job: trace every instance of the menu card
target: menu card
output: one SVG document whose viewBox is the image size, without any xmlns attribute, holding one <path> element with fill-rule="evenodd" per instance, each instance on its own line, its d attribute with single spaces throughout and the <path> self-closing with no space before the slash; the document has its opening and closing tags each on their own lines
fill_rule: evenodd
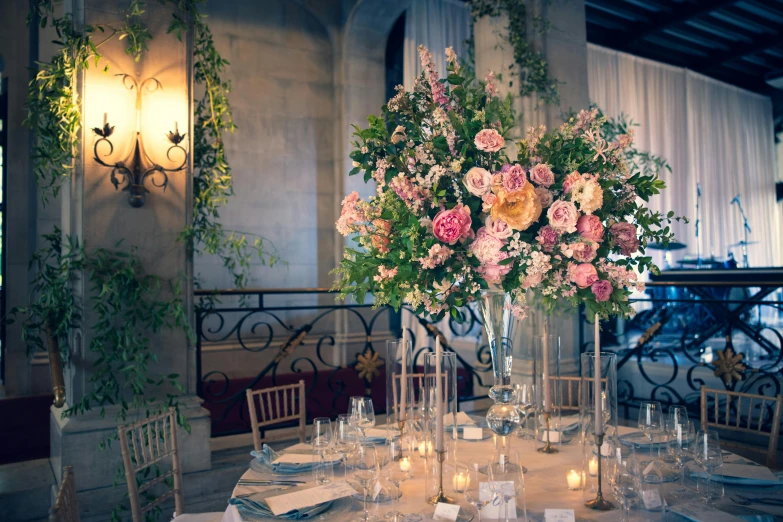
<svg viewBox="0 0 783 522">
<path fill-rule="evenodd" d="M 738 522 L 744 520 L 740 518 L 705 504 L 693 502 L 685 504 L 678 504 L 670 506 L 670 510 L 694 521 L 725 522 Z"/>
<path fill-rule="evenodd" d="M 545 509 L 545 522 L 574 522 L 575 518 L 574 509 Z"/>
<path fill-rule="evenodd" d="M 267 498 L 265 500 L 275 517 L 293 510 L 314 506 L 327 502 L 352 495 L 356 493 L 354 489 L 345 481 L 341 481 L 325 485 Z"/>
<path fill-rule="evenodd" d="M 433 516 L 433 519 L 437 521 L 456 521 L 458 517 L 460 509 L 460 506 L 458 505 L 439 502 L 436 506 Z"/>
</svg>

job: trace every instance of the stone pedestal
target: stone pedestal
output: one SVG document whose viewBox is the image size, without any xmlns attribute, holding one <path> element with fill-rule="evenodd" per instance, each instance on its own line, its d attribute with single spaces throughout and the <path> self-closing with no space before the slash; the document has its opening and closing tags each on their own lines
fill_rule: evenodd
<svg viewBox="0 0 783 522">
<path fill-rule="evenodd" d="M 178 236 L 192 220 L 192 43 L 185 37 L 182 42 L 165 33 L 172 16 L 170 4 L 151 3 L 145 7 L 144 22 L 154 36 L 139 63 L 125 52 L 126 41 L 114 38 L 99 48 L 103 57 L 97 68 L 92 63 L 79 80 L 79 91 L 83 112 L 81 149 L 71 182 L 63 191 L 62 228 L 65 234 L 78 238 L 88 254 L 98 248 L 132 253 L 140 259 L 145 273 L 167 280 L 180 279 L 183 300 L 192 317 L 193 284 L 192 259 Z M 115 434 L 118 424 L 116 407 L 109 407 L 102 417 L 98 409 L 67 418 L 62 418 L 62 410 L 52 408 L 50 427 L 52 468 L 59 482 L 63 466 L 74 466 L 77 490 L 105 490 L 99 503 L 90 505 L 90 514 L 106 512 L 126 494 L 124 482 L 113 488 L 117 470 L 123 468 L 117 443 L 99 452 L 99 444 Z M 159 361 L 149 363 L 149 378 L 154 379 L 177 373 L 185 394 L 170 387 L 149 385 L 146 394 L 166 406 L 168 393 L 178 395 L 181 410 L 190 423 L 190 434 L 180 428 L 181 462 L 185 473 L 211 469 L 209 416 L 196 395 L 195 351 L 182 328 L 146 333 L 150 348 Z M 104 119 L 116 128 L 111 136 L 115 151 L 104 160 L 113 163 L 128 158 L 138 128 L 150 160 L 167 168 L 177 167 L 183 159 L 175 154 L 169 160 L 166 155 L 169 144 L 165 136 L 176 127 L 188 136 L 182 145 L 190 154 L 186 170 L 168 173 L 167 190 L 153 186 L 153 178 L 146 179 L 146 203 L 139 209 L 128 204 L 128 191 L 116 191 L 110 180 L 111 169 L 97 163 L 92 156 L 96 137 L 90 129 L 103 126 Z M 85 273 L 74 285 L 83 310 L 82 327 L 73 333 L 71 341 L 72 360 L 65 372 L 68 405 L 73 405 L 94 390 L 90 380 L 98 355 L 89 349 L 93 335 L 90 327 L 97 319 L 93 306 L 94 290 Z M 122 0 L 74 0 L 69 7 L 77 24 L 111 23 L 122 19 L 127 2 Z M 143 92 L 139 121 L 136 109 L 136 91 L 127 89 L 119 74 L 128 74 L 139 83 L 154 77 L 162 86 L 156 92 Z M 146 413 L 132 410 L 126 424 L 143 418 Z M 160 185 L 163 179 L 156 173 L 154 182 Z"/>
<path fill-rule="evenodd" d="M 529 126 L 545 125 L 550 130 L 562 124 L 561 115 L 572 109 L 577 112 L 589 105 L 587 74 L 587 50 L 584 0 L 555 0 L 551 3 L 544 0 L 527 0 L 527 20 L 532 21 L 535 16 L 544 16 L 551 24 L 551 29 L 545 34 L 538 33 L 529 23 L 528 34 L 548 63 L 551 76 L 561 82 L 559 106 L 545 105 L 534 95 L 523 99 L 519 97 L 518 79 L 509 87 L 508 66 L 514 62 L 513 49 L 500 37 L 506 33 L 507 17 L 483 17 L 474 25 L 476 76 L 483 79 L 489 70 L 504 74 L 503 82 L 498 82 L 502 96 L 509 92 L 516 97 L 515 102 L 518 125 L 512 133 L 512 139 L 521 139 Z M 573 375 L 579 373 L 578 319 L 575 311 L 562 316 L 553 316 L 531 309 L 529 316 L 518 328 L 514 344 L 516 356 L 531 352 L 532 336 L 541 334 L 543 321 L 548 318 L 550 333 L 561 337 L 561 375 Z M 530 371 L 521 360 L 519 365 L 515 364 L 514 372 L 524 374 Z"/>
</svg>

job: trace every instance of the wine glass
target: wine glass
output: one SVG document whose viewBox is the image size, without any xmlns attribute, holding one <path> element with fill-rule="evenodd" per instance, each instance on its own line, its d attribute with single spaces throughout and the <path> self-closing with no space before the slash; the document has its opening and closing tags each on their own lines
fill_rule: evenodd
<svg viewBox="0 0 783 522">
<path fill-rule="evenodd" d="M 357 429 L 351 424 L 351 418 L 349 414 L 340 414 L 337 419 L 334 426 L 333 445 L 334 450 L 343 456 L 345 474 L 347 474 L 347 468 L 351 465 L 354 454 L 359 443 L 359 434 Z"/>
<path fill-rule="evenodd" d="M 353 466 L 353 473 L 349 481 L 357 484 L 363 489 L 363 512 L 360 519 L 361 522 L 373 522 L 378 519 L 368 511 L 367 506 L 368 488 L 376 483 L 379 477 L 380 469 L 375 443 L 362 442 L 357 448 Z"/>
<path fill-rule="evenodd" d="M 533 392 L 533 386 L 529 384 L 514 384 L 515 398 L 515 406 L 520 416 L 520 427 L 518 432 L 518 436 L 525 439 L 534 438 L 534 435 L 527 425 L 528 417 L 531 411 L 534 411 L 535 405 L 535 395 Z"/>
<path fill-rule="evenodd" d="M 638 429 L 648 437 L 650 442 L 650 454 L 651 460 L 654 460 L 653 451 L 653 440 L 655 435 L 661 433 L 664 429 L 662 407 L 660 403 L 656 401 L 643 401 L 640 406 L 638 421 Z"/>
<path fill-rule="evenodd" d="M 524 488 L 524 475 L 519 454 L 517 450 L 512 450 L 506 455 L 501 455 L 500 461 L 495 463 L 491 467 L 497 493 L 504 503 L 505 522 L 509 521 L 509 501 L 516 498 L 518 504 L 521 500 L 521 505 L 524 515 L 524 520 L 527 520 L 526 512 Z M 510 517 L 516 519 L 516 513 L 512 513 Z"/>
<path fill-rule="evenodd" d="M 465 500 L 477 509 L 478 516 L 478 522 L 481 522 L 481 512 L 485 506 L 489 504 L 494 498 L 494 483 L 492 469 L 488 459 L 480 458 L 478 459 L 473 459 L 469 462 L 467 471 L 468 475 L 467 482 L 464 489 Z"/>
<path fill-rule="evenodd" d="M 314 452 L 319 456 L 319 461 L 314 470 L 315 480 L 316 484 L 325 484 L 330 482 L 328 475 L 325 471 L 326 465 L 323 458 L 324 453 L 331 449 L 333 433 L 330 419 L 325 417 L 317 417 L 313 419 L 311 441 L 311 445 Z"/>
<path fill-rule="evenodd" d="M 700 487 L 699 492 L 707 504 L 711 503 L 723 497 L 723 484 L 713 484 L 711 476 L 714 470 L 723 464 L 722 455 L 718 432 L 701 430 L 696 435 L 694 454 L 694 460 L 702 467 L 706 470 L 707 474 L 706 482 L 699 481 L 699 485 L 704 484 Z"/>
<path fill-rule="evenodd" d="M 636 461 L 634 452 L 627 459 L 616 459 L 612 476 L 610 481 L 615 497 L 622 504 L 622 522 L 628 522 L 631 504 L 639 498 L 641 487 L 638 470 L 638 466 Z"/>
<path fill-rule="evenodd" d="M 373 404 L 371 398 L 357 396 L 350 399 L 350 413 L 352 421 L 361 434 L 362 438 L 366 438 L 366 430 L 373 427 L 375 424 L 375 417 Z"/>
<path fill-rule="evenodd" d="M 689 488 L 685 486 L 685 459 L 689 456 L 693 430 L 693 425 L 685 419 L 684 424 L 676 424 L 674 432 L 670 434 L 668 442 L 668 452 L 675 460 L 676 466 L 674 467 L 680 471 L 680 482 L 679 487 L 670 490 L 669 493 L 674 499 L 686 499 L 693 498 L 694 492 Z"/>
<path fill-rule="evenodd" d="M 409 446 L 410 444 L 410 438 L 397 438 L 390 441 L 388 445 L 389 463 L 383 468 L 382 473 L 385 478 L 395 486 L 396 490 L 393 499 L 393 506 L 392 510 L 384 515 L 384 519 L 396 521 L 400 519 L 405 515 L 399 511 L 399 499 L 401 496 L 400 486 L 402 482 L 411 478 L 413 463 L 411 456 L 412 452 Z"/>
<path fill-rule="evenodd" d="M 681 425 L 685 426 L 689 423 L 689 419 L 686 407 L 682 406 L 677 406 L 673 405 L 669 407 L 668 418 L 668 424 L 673 428 L 671 428 L 676 434 L 676 426 Z"/>
</svg>

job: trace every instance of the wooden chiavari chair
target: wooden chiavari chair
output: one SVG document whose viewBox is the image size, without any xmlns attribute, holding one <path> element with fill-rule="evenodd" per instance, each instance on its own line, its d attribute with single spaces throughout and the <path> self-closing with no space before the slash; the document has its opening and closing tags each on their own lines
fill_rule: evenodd
<svg viewBox="0 0 783 522">
<path fill-rule="evenodd" d="M 79 511 L 72 467 L 68 465 L 63 471 L 62 481 L 55 503 L 50 510 L 49 522 L 80 522 Z"/>
<path fill-rule="evenodd" d="M 224 513 L 208 513 L 184 515 L 184 502 L 182 488 L 182 476 L 177 436 L 176 410 L 172 407 L 166 412 L 146 419 L 128 426 L 119 426 L 118 433 L 128 489 L 131 512 L 133 522 L 144 522 L 146 513 L 155 509 L 160 509 L 165 502 L 173 497 L 175 506 L 175 519 L 171 522 L 221 522 Z M 162 463 L 169 456 L 171 461 L 171 469 L 165 473 L 156 474 L 155 478 L 142 483 L 137 483 L 137 474 L 151 467 Z M 153 491 L 168 488 L 170 481 L 174 486 L 155 498 Z M 142 507 L 141 501 L 141 493 L 153 498 Z"/>
<path fill-rule="evenodd" d="M 783 396 L 779 395 L 774 397 L 724 390 L 710 389 L 702 384 L 700 392 L 701 428 L 705 430 L 711 428 L 751 434 L 769 438 L 765 462 L 767 467 L 776 468 L 776 457 L 781 418 L 783 411 Z M 733 447 L 761 454 L 765 451 L 757 446 L 729 441 L 721 441 L 722 446 Z M 707 404 L 711 399 L 712 405 Z"/>
<path fill-rule="evenodd" d="M 269 437 L 261 437 L 260 429 L 291 421 L 298 421 L 298 431 L 300 442 L 305 442 L 306 436 L 305 384 L 302 379 L 298 383 L 257 390 L 246 390 L 247 400 L 255 451 L 261 451 L 263 442 Z M 256 398 L 258 402 L 258 409 L 256 405 Z"/>
</svg>

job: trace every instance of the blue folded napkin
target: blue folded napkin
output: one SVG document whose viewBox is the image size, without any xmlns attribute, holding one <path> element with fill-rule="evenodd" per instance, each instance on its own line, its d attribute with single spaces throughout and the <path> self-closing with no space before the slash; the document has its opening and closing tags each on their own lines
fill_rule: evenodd
<svg viewBox="0 0 783 522">
<path fill-rule="evenodd" d="M 252 451 L 251 454 L 253 456 L 266 466 L 270 468 L 273 472 L 280 473 L 299 473 L 315 469 L 320 465 L 317 461 L 317 456 L 313 455 L 313 462 L 297 463 L 275 463 L 273 462 L 281 456 L 265 443 L 261 452 Z M 331 466 L 335 463 L 325 461 L 324 466 Z"/>
<path fill-rule="evenodd" d="M 258 516 L 268 518 L 275 518 L 291 520 L 310 519 L 329 509 L 332 505 L 332 501 L 327 502 L 314 506 L 292 510 L 275 517 L 273 514 L 266 501 L 267 497 L 275 496 L 281 494 L 280 491 L 269 491 L 254 494 L 250 497 L 236 498 L 230 498 L 229 504 L 237 506 L 240 514 L 247 513 L 254 516 Z"/>
<path fill-rule="evenodd" d="M 718 468 L 713 474 L 709 475 L 711 481 L 731 485 L 756 486 L 770 486 L 783 485 L 783 471 L 772 473 L 777 477 L 776 481 L 721 475 Z M 692 477 L 697 477 L 705 479 L 708 477 L 708 473 L 702 469 L 694 470 L 688 467 L 687 470 Z"/>
</svg>

